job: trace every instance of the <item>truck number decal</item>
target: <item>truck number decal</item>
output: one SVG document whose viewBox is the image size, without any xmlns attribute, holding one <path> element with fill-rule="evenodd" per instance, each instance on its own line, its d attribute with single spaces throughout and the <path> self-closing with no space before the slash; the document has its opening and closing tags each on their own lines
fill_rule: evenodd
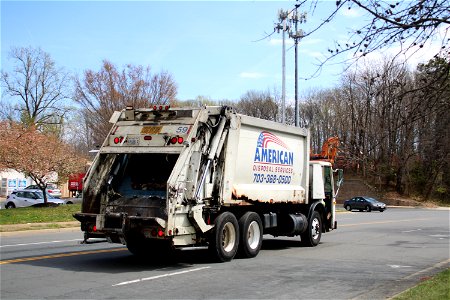
<svg viewBox="0 0 450 300">
<path fill-rule="evenodd" d="M 256 183 L 260 183 L 275 184 L 273 183 L 280 184 L 290 184 L 291 180 L 291 176 L 281 175 L 274 175 L 268 174 L 254 173 L 254 178 L 253 182 Z"/>
<path fill-rule="evenodd" d="M 181 126 L 177 128 L 176 131 L 177 134 L 185 134 L 189 132 L 189 130 L 190 126 Z"/>
</svg>

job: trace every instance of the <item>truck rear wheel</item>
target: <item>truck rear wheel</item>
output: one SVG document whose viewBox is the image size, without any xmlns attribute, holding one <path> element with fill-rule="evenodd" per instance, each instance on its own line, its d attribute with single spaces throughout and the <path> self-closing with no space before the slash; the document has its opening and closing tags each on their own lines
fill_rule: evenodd
<svg viewBox="0 0 450 300">
<path fill-rule="evenodd" d="M 240 237 L 239 250 L 239 254 L 243 257 L 251 258 L 257 256 L 261 248 L 262 244 L 263 235 L 262 222 L 258 214 L 254 212 L 246 212 L 239 220 Z"/>
<path fill-rule="evenodd" d="M 209 249 L 212 254 L 218 261 L 223 262 L 229 261 L 233 259 L 237 252 L 238 247 L 239 243 L 239 227 L 238 222 L 236 218 L 233 213 L 228 212 L 224 212 L 216 218 L 215 222 L 215 226 L 211 235 L 209 243 Z"/>
<path fill-rule="evenodd" d="M 143 257 L 154 260 L 170 258 L 173 253 L 174 255 L 174 250 L 168 241 L 160 241 L 147 239 L 142 236 L 132 235 L 127 238 L 126 245 L 129 251 L 133 254 L 137 256 Z"/>
<path fill-rule="evenodd" d="M 318 245 L 320 241 L 322 233 L 322 220 L 320 215 L 318 211 L 314 211 L 310 217 L 308 221 L 308 226 L 307 230 L 303 233 L 301 235 L 301 244 L 308 247 L 313 247 Z"/>
</svg>

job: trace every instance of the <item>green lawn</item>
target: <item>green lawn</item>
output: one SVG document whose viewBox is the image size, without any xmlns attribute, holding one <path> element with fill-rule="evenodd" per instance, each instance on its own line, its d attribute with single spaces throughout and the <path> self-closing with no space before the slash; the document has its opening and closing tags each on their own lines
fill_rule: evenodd
<svg viewBox="0 0 450 300">
<path fill-rule="evenodd" d="M 420 300 L 450 299 L 450 269 L 446 269 L 448 270 L 443 271 L 435 276 L 404 292 L 391 299 L 396 300 L 406 300 L 415 299 Z"/>
<path fill-rule="evenodd" d="M 31 207 L 8 209 L 0 209 L 0 225 L 19 224 L 35 223 L 50 222 L 58 222 L 77 221 L 72 217 L 73 213 L 81 211 L 81 204 L 74 204 L 70 205 L 63 205 L 56 207 L 38 207 L 40 208 Z"/>
</svg>

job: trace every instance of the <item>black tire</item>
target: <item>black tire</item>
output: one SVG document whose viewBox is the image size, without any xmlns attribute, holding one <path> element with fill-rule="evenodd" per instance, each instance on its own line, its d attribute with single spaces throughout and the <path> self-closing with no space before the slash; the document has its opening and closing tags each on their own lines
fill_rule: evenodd
<svg viewBox="0 0 450 300">
<path fill-rule="evenodd" d="M 263 235 L 263 231 L 262 222 L 258 214 L 254 212 L 247 212 L 239 219 L 239 223 L 240 239 L 238 251 L 241 257 L 250 258 L 257 256 L 260 250 L 262 245 Z"/>
<path fill-rule="evenodd" d="M 144 238 L 143 236 L 133 234 L 126 237 L 126 245 L 129 251 L 133 254 L 137 256 L 156 261 L 160 260 L 164 260 L 170 258 L 174 253 L 174 249 L 171 245 L 169 241 L 163 240 L 157 240 Z"/>
<path fill-rule="evenodd" d="M 6 209 L 9 209 L 16 208 L 15 204 L 12 202 L 8 202 L 5 206 Z"/>
<path fill-rule="evenodd" d="M 350 205 L 346 205 L 345 208 L 347 211 L 351 211 L 351 209 L 352 209 Z"/>
<path fill-rule="evenodd" d="M 322 233 L 322 219 L 320 214 L 318 211 L 314 211 L 311 215 L 308 221 L 308 226 L 307 230 L 303 233 L 301 235 L 301 243 L 303 246 L 312 247 L 317 246 L 320 242 L 321 237 Z"/>
<path fill-rule="evenodd" d="M 366 206 L 366 210 L 367 212 L 371 212 L 371 207 L 370 206 Z"/>
<path fill-rule="evenodd" d="M 239 244 L 239 227 L 238 222 L 234 214 L 228 212 L 224 212 L 215 219 L 215 225 L 212 230 L 211 235 L 209 241 L 209 250 L 212 255 L 217 261 L 222 262 L 231 261 L 235 256 L 237 252 Z"/>
<path fill-rule="evenodd" d="M 133 254 L 137 256 L 141 256 L 145 255 L 148 249 L 144 249 L 146 248 L 144 245 L 144 240 L 143 238 L 139 238 L 132 236 L 134 237 L 128 237 L 126 241 L 126 245 L 129 251 Z"/>
</svg>

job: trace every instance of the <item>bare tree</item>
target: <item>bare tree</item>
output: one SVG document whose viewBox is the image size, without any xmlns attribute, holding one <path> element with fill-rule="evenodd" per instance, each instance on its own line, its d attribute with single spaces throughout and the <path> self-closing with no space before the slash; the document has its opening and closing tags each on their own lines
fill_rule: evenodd
<svg viewBox="0 0 450 300">
<path fill-rule="evenodd" d="M 168 104 L 174 101 L 177 93 L 177 86 L 172 77 L 168 72 L 163 72 L 156 74 L 151 73 L 150 67 L 127 65 L 124 69 L 120 70 L 111 62 L 104 60 L 101 69 L 97 72 L 90 70 L 85 71 L 83 79 L 75 78 L 75 99 L 83 108 L 83 114 L 88 125 L 92 129 L 93 139 L 94 143 L 98 145 L 104 138 L 107 134 L 110 128 L 108 121 L 114 111 L 122 109 L 129 105 L 136 107 L 150 107 L 156 104 Z"/>
<path fill-rule="evenodd" d="M 450 42 L 450 2 L 446 0 L 415 0 L 383 1 L 371 0 L 367 1 L 353 0 L 338 0 L 334 10 L 316 27 L 304 35 L 304 37 L 312 36 L 318 30 L 334 20 L 339 10 L 351 10 L 357 8 L 361 9 L 369 18 L 366 24 L 352 32 L 348 41 L 343 43 L 335 41 L 333 46 L 329 47 L 327 57 L 319 66 L 338 56 L 347 57 L 342 53 L 353 52 L 353 59 L 365 56 L 372 52 L 396 45 L 400 47 L 399 54 L 405 54 L 410 55 L 415 52 L 421 51 L 427 43 L 437 40 L 440 46 L 436 56 L 448 56 L 450 52 L 449 46 Z M 312 1 L 302 0 L 295 6 L 309 11 L 313 14 L 316 7 L 320 4 L 319 0 Z"/>
<path fill-rule="evenodd" d="M 3 117 L 7 119 L 19 121 L 29 126 L 36 126 L 38 129 L 52 131 L 58 133 L 68 110 L 65 105 L 64 100 L 68 99 L 68 89 L 69 79 L 67 74 L 61 69 L 56 67 L 55 62 L 51 59 L 50 55 L 39 48 L 13 48 L 10 54 L 15 63 L 14 71 L 10 72 L 6 72 L 2 71 L 1 78 L 2 85 L 4 86 L 4 93 L 18 102 L 14 105 L 2 103 L 3 109 Z"/>
<path fill-rule="evenodd" d="M 417 95 L 418 99 L 417 111 L 421 112 L 417 120 L 417 129 L 416 147 L 418 154 L 414 164 L 409 173 L 410 179 L 415 186 L 420 186 L 425 198 L 429 198 L 433 193 L 441 195 L 442 198 L 446 199 L 450 188 L 450 162 L 450 134 L 450 120 L 447 113 L 450 109 L 450 75 L 447 66 L 450 61 L 439 57 L 430 61 L 426 64 L 419 64 L 416 74 L 415 83 L 418 87 Z M 425 85 L 425 88 L 420 88 Z M 429 82 L 433 83 L 431 86 Z"/>
<path fill-rule="evenodd" d="M 242 96 L 240 100 L 235 106 L 237 111 L 240 113 L 255 117 L 274 121 L 278 121 L 279 104 L 276 101 L 276 97 L 269 92 L 271 91 L 260 92 L 262 91 L 248 91 Z"/>
<path fill-rule="evenodd" d="M 72 146 L 75 151 L 83 156 L 88 156 L 89 151 L 94 149 L 95 144 L 92 138 L 93 134 L 93 130 L 90 126 L 90 123 L 86 117 L 90 112 L 84 109 L 74 111 L 67 116 L 67 123 L 64 127 L 63 140 L 68 144 Z"/>
</svg>

